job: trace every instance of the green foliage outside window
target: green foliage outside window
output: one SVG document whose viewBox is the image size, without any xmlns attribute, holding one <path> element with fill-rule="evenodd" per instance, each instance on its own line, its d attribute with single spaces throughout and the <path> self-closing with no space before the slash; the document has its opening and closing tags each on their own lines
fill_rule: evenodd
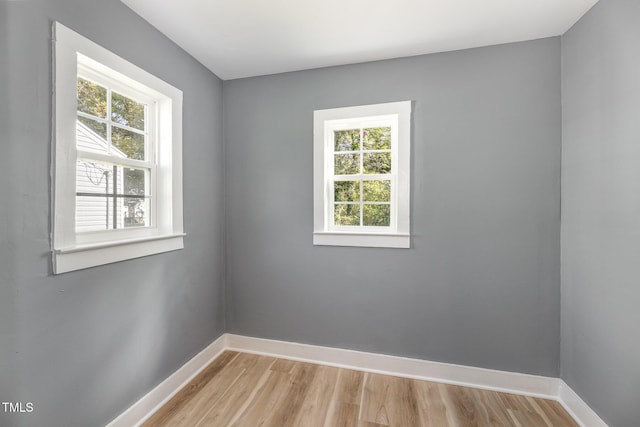
<svg viewBox="0 0 640 427">
<path fill-rule="evenodd" d="M 369 128 L 340 130 L 334 132 L 334 175 L 385 175 L 391 173 L 391 127 L 375 127 Z M 390 226 L 391 180 L 366 180 L 355 177 L 350 181 L 334 181 L 334 224 L 340 226 Z"/>
</svg>

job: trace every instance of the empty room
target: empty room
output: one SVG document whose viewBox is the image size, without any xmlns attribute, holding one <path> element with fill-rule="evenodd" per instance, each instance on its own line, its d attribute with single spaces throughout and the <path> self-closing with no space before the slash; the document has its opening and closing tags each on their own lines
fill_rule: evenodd
<svg viewBox="0 0 640 427">
<path fill-rule="evenodd" d="M 270 0 L 182 0 L 0 0 L 0 427 L 257 426 L 397 426 L 639 427 L 640 418 L 640 1 L 636 0 Z"/>
</svg>

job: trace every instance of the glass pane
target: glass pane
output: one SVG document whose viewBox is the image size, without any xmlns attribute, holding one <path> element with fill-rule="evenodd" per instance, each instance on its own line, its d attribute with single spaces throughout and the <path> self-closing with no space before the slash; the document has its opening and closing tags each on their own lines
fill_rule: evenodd
<svg viewBox="0 0 640 427">
<path fill-rule="evenodd" d="M 371 128 L 363 129 L 363 148 L 366 150 L 372 150 L 391 149 L 391 127 L 380 127 L 378 128 Z"/>
<path fill-rule="evenodd" d="M 145 196 L 146 179 L 146 175 L 145 170 L 140 169 L 136 169 L 124 167 L 123 170 L 124 173 L 123 178 L 124 176 L 123 194 L 130 195 L 141 196 Z"/>
<path fill-rule="evenodd" d="M 149 196 L 148 192 L 149 170 L 124 167 L 106 163 L 96 162 L 89 159 L 78 159 L 76 173 L 76 228 L 78 232 L 145 226 L 149 225 Z"/>
<path fill-rule="evenodd" d="M 390 226 L 390 205 L 384 204 L 379 205 L 363 205 L 363 226 Z"/>
<path fill-rule="evenodd" d="M 146 193 L 148 170 L 128 168 L 123 168 L 124 186 L 124 194 L 139 197 L 124 197 L 124 227 L 136 227 L 149 225 L 148 218 L 149 209 L 148 206 L 149 200 L 147 191 Z"/>
<path fill-rule="evenodd" d="M 337 175 L 343 175 L 358 174 L 360 171 L 360 154 L 335 154 L 334 173 Z"/>
<path fill-rule="evenodd" d="M 77 110 L 89 114 L 102 118 L 106 118 L 107 110 L 107 90 L 103 87 L 82 78 L 77 78 Z"/>
<path fill-rule="evenodd" d="M 112 195 L 114 187 L 114 165 L 86 160 L 78 159 L 76 170 L 76 232 L 112 229 L 114 222 L 114 203 Z M 117 226 L 118 208 L 116 203 L 115 217 Z M 121 180 L 116 180 L 116 185 L 121 184 Z M 115 176 L 119 175 L 116 168 Z"/>
<path fill-rule="evenodd" d="M 360 202 L 360 181 L 336 181 L 334 184 L 334 201 L 345 201 Z"/>
<path fill-rule="evenodd" d="M 391 172 L 391 152 L 385 153 L 364 153 L 363 165 L 364 173 L 369 174 L 386 174 Z"/>
<path fill-rule="evenodd" d="M 112 125 L 112 145 L 120 151 L 110 153 L 113 155 L 120 155 L 123 157 L 139 160 L 145 160 L 145 139 L 144 135 L 138 134 Z"/>
<path fill-rule="evenodd" d="M 133 198 L 125 197 L 123 200 L 123 208 L 124 216 L 123 220 L 125 228 L 134 227 L 142 227 L 148 225 L 149 199 L 141 198 Z"/>
<path fill-rule="evenodd" d="M 111 118 L 114 122 L 140 130 L 144 130 L 145 114 L 145 105 L 134 100 L 114 92 L 112 92 L 112 109 Z"/>
<path fill-rule="evenodd" d="M 89 160 L 78 159 L 76 170 L 76 193 L 90 193 L 107 194 L 113 192 L 113 182 L 114 166 L 110 164 L 91 161 Z"/>
<path fill-rule="evenodd" d="M 334 134 L 334 151 L 355 151 L 360 150 L 360 129 L 354 129 L 350 130 L 335 131 Z"/>
<path fill-rule="evenodd" d="M 390 202 L 390 180 L 376 180 L 374 181 L 363 181 L 363 200 L 371 202 Z"/>
<path fill-rule="evenodd" d="M 112 207 L 113 199 L 106 196 L 97 197 L 83 196 L 76 196 L 76 232 L 82 232 L 97 231 L 111 229 L 113 222 Z"/>
<path fill-rule="evenodd" d="M 76 144 L 78 149 L 106 154 L 108 153 L 108 145 L 106 140 L 107 134 L 107 125 L 94 120 L 82 117 L 77 117 L 78 121 L 76 123 Z"/>
<path fill-rule="evenodd" d="M 334 204 L 334 224 L 340 226 L 360 226 L 360 204 Z"/>
</svg>

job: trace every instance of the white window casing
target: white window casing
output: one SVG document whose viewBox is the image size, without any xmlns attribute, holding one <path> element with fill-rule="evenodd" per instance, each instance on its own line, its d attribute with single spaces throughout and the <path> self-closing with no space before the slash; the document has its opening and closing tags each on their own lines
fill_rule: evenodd
<svg viewBox="0 0 640 427">
<path fill-rule="evenodd" d="M 314 245 L 404 248 L 410 248 L 410 181 L 411 101 L 378 104 L 319 110 L 314 111 L 314 226 L 313 241 Z M 390 218 L 388 226 L 367 226 L 363 223 L 361 206 L 360 225 L 347 226 L 334 224 L 334 206 L 345 202 L 334 201 L 334 182 L 343 181 L 360 182 L 360 201 L 347 203 L 364 206 L 367 202 L 363 202 L 362 183 L 368 180 L 390 180 Z M 362 130 L 382 126 L 391 129 L 391 168 L 390 173 L 380 175 L 368 173 L 360 166 L 360 174 L 348 175 L 335 175 L 334 156 L 344 154 L 359 153 L 360 163 L 366 151 L 362 141 Z M 334 132 L 348 129 L 353 130 L 360 129 L 360 151 L 335 151 Z"/>
<path fill-rule="evenodd" d="M 52 160 L 52 253 L 54 274 L 66 272 L 183 248 L 182 163 L 182 92 L 174 87 L 89 40 L 56 21 L 53 26 L 54 71 L 53 75 L 54 123 Z M 150 171 L 149 187 L 150 209 L 147 226 L 90 232 L 79 232 L 76 228 L 76 163 L 79 158 L 89 157 L 97 161 L 113 162 L 113 156 L 79 150 L 76 143 L 77 119 L 77 80 L 78 76 L 94 78 L 123 94 L 133 93 L 147 105 L 147 127 L 151 140 L 145 160 L 118 159 L 118 164 L 123 167 L 143 168 Z"/>
</svg>

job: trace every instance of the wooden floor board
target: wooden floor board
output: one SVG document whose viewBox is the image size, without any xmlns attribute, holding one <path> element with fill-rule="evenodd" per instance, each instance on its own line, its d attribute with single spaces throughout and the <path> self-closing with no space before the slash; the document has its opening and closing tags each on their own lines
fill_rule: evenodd
<svg viewBox="0 0 640 427">
<path fill-rule="evenodd" d="M 193 414 L 200 414 L 208 410 L 211 406 L 211 402 L 219 398 L 220 391 L 224 392 L 241 371 L 235 371 L 227 365 L 240 354 L 233 352 L 224 352 L 206 368 L 192 381 L 180 391 L 166 404 L 149 419 L 145 425 L 189 426 L 196 422 L 192 418 Z"/>
<path fill-rule="evenodd" d="M 234 425 L 256 425 L 254 426 L 264 425 L 270 415 L 270 409 L 279 405 L 287 392 L 288 384 L 289 374 L 285 372 L 272 370 L 269 374 L 263 386 L 257 392 L 238 415 L 234 421 Z"/>
<path fill-rule="evenodd" d="M 229 388 L 216 400 L 211 402 L 211 406 L 205 413 L 201 414 L 199 421 L 192 426 L 229 426 L 237 413 L 242 411 L 243 407 L 254 393 L 261 388 L 268 377 L 270 373 L 269 368 L 276 360 L 272 358 L 262 357 L 241 354 L 229 364 L 244 371 Z"/>
<path fill-rule="evenodd" d="M 327 416 L 334 396 L 338 378 L 339 368 L 324 366 L 319 366 L 312 381 L 309 386 L 309 391 L 305 397 L 299 410 L 293 421 L 293 425 L 304 425 L 310 427 L 324 427 Z"/>
<path fill-rule="evenodd" d="M 226 351 L 147 421 L 143 427 L 195 427 L 199 426 L 276 427 L 527 427 L 578 427 L 575 422 L 558 402 L 517 395 L 364 372 L 250 354 Z"/>
<path fill-rule="evenodd" d="M 432 382 L 413 380 L 418 408 L 418 412 L 419 420 L 418 425 L 432 427 L 443 426 L 447 426 L 447 413 L 446 406 L 443 401 L 439 389 L 438 384 Z"/>
</svg>

